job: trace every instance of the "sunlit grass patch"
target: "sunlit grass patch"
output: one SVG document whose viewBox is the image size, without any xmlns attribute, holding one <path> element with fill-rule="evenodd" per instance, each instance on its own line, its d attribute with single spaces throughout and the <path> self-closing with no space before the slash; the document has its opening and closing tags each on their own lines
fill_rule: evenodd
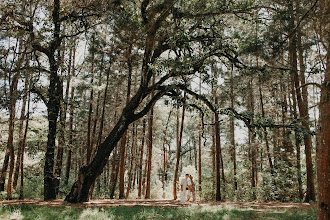
<svg viewBox="0 0 330 220">
<path fill-rule="evenodd" d="M 104 220 L 108 219 L 129 220 L 145 220 L 154 219 L 158 220 L 167 219 L 183 219 L 187 220 L 208 219 L 212 219 L 229 220 L 233 219 L 237 220 L 264 219 L 276 219 L 311 220 L 316 219 L 316 211 L 314 208 L 308 209 L 288 209 L 287 211 L 281 210 L 282 211 L 270 209 L 262 211 L 249 209 L 236 209 L 232 207 L 229 208 L 220 206 L 203 206 L 203 207 L 195 205 L 184 207 L 155 207 L 133 206 L 134 207 L 122 206 L 101 208 L 99 207 L 91 208 L 60 206 L 62 207 L 55 207 L 21 204 L 22 205 L 4 206 L 0 207 L 0 219 L 48 220 L 54 220 L 58 219 L 63 220 Z"/>
<path fill-rule="evenodd" d="M 83 210 L 79 217 L 79 220 L 108 220 L 115 219 L 113 215 L 97 208 L 88 208 Z"/>
</svg>

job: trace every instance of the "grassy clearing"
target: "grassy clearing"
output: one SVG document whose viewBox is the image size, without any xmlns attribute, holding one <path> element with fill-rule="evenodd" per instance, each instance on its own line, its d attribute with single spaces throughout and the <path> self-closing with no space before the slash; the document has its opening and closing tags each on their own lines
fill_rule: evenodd
<svg viewBox="0 0 330 220">
<path fill-rule="evenodd" d="M 276 213 L 271 210 L 264 213 L 260 213 L 253 210 L 224 209 L 219 207 L 209 206 L 211 207 L 185 207 L 168 207 L 164 208 L 160 207 L 144 207 L 140 206 L 128 207 L 91 208 L 58 207 L 52 207 L 32 205 L 22 204 L 23 205 L 8 206 L 0 207 L 0 219 L 15 219 L 19 220 L 23 219 L 34 220 L 54 220 L 58 219 L 63 220 L 72 220 L 77 219 L 82 220 L 86 220 L 127 219 L 129 220 L 140 219 L 191 219 L 226 219 L 230 220 L 235 219 L 244 219 L 248 220 L 253 219 L 294 219 L 292 220 L 304 219 L 309 220 L 316 219 L 316 213 L 314 209 L 299 210 L 295 209 L 289 210 L 284 213 Z"/>
</svg>

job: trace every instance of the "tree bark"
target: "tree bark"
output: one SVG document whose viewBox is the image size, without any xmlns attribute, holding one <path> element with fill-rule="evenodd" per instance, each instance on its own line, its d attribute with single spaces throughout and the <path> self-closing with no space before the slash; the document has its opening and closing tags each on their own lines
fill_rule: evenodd
<svg viewBox="0 0 330 220">
<path fill-rule="evenodd" d="M 24 128 L 24 121 L 26 117 L 26 110 L 27 96 L 28 94 L 29 78 L 27 73 L 25 76 L 25 82 L 24 89 L 23 94 L 24 92 L 22 103 L 20 120 L 19 127 L 19 141 L 18 145 L 16 161 L 14 174 L 13 183 L 13 188 L 16 190 L 17 185 L 18 181 L 19 174 L 21 161 L 23 146 Z"/>
<path fill-rule="evenodd" d="M 305 127 L 306 131 L 310 133 L 310 128 L 308 122 L 309 118 L 308 111 L 308 102 L 304 103 L 303 97 L 301 93 L 300 82 L 297 69 L 297 35 L 293 33 L 289 40 L 289 60 L 291 69 L 289 74 L 293 75 L 295 89 L 298 106 L 300 118 L 304 119 L 302 122 L 303 127 Z M 311 153 L 312 146 L 310 134 L 304 135 L 304 140 L 306 160 L 306 167 L 307 181 L 306 185 L 307 185 L 305 200 L 306 202 L 315 201 L 314 177 Z M 294 10 L 293 3 L 294 2 L 290 2 L 289 7 L 291 18 L 290 23 L 290 27 L 294 27 L 295 18 L 293 10 Z"/>
<path fill-rule="evenodd" d="M 221 163 L 220 154 L 220 130 L 219 117 L 217 112 L 214 113 L 215 125 L 215 141 L 216 151 L 216 155 L 215 159 L 216 159 L 215 163 L 216 175 L 216 201 L 221 201 L 221 182 L 220 177 L 221 179 L 220 172 L 220 167 Z M 217 92 L 214 92 L 215 98 L 215 105 L 219 104 L 218 103 L 218 99 L 216 93 Z"/>
<path fill-rule="evenodd" d="M 134 143 L 136 132 L 135 134 L 136 127 L 134 123 L 133 122 L 132 129 L 132 141 L 131 150 L 130 154 L 131 152 L 130 158 L 131 156 L 130 165 L 129 174 L 128 185 L 126 191 L 126 196 L 124 197 L 128 198 L 129 197 L 130 189 L 131 191 L 132 180 L 133 168 L 134 164 L 135 148 L 135 141 Z"/>
<path fill-rule="evenodd" d="M 317 171 L 317 185 L 318 183 L 317 191 L 318 195 L 317 206 L 317 216 L 319 220 L 326 220 L 330 219 L 330 198 L 329 194 L 330 188 L 329 184 L 330 180 L 330 122 L 330 54 L 329 50 L 330 42 L 329 35 L 330 37 L 329 26 L 330 20 L 329 15 L 330 9 L 330 5 L 329 1 L 321 0 L 319 4 L 321 14 L 318 17 L 317 22 L 320 22 L 319 27 L 317 31 L 324 45 L 326 45 L 327 53 L 325 57 L 326 66 L 325 68 L 324 79 L 321 86 L 321 96 L 319 108 L 320 114 L 320 122 L 318 132 L 318 137 L 319 141 L 317 145 L 316 159 Z"/>
<path fill-rule="evenodd" d="M 65 175 L 64 184 L 67 185 L 69 180 L 70 175 L 71 163 L 72 152 L 73 134 L 73 125 L 74 107 L 74 102 L 73 104 L 74 99 L 75 87 L 73 86 L 71 86 L 71 95 L 70 100 L 71 106 L 70 104 L 69 123 L 69 135 L 68 142 L 67 155 L 66 170 Z M 73 54 L 72 61 L 72 77 L 75 77 L 75 54 L 76 56 L 75 40 L 74 42 Z"/>
<path fill-rule="evenodd" d="M 125 154 L 127 138 L 127 131 L 126 131 L 123 136 L 121 142 L 120 166 L 119 185 L 119 199 L 124 199 L 125 197 L 124 187 L 125 181 L 124 177 L 125 171 Z M 126 105 L 127 105 L 130 99 L 131 90 L 132 72 L 132 57 L 131 59 L 132 53 L 132 45 L 131 43 L 129 47 L 127 50 L 127 55 L 128 73 L 127 90 L 126 101 Z"/>
<path fill-rule="evenodd" d="M 93 106 L 94 96 L 93 82 L 94 80 L 94 71 L 95 53 L 95 42 L 94 37 L 95 39 L 94 35 L 92 38 L 91 53 L 92 58 L 91 62 L 92 62 L 91 68 L 91 72 L 92 76 L 90 84 L 92 87 L 90 93 L 89 110 L 88 114 L 87 129 L 87 146 L 86 163 L 89 164 L 90 162 L 92 151 L 91 135 L 92 117 Z"/>
<path fill-rule="evenodd" d="M 148 199 L 150 199 L 151 178 L 152 161 L 153 135 L 153 117 L 154 113 L 153 106 L 150 111 L 149 117 L 148 120 L 148 139 L 147 143 L 148 151 L 148 166 L 147 177 L 146 194 L 145 198 Z M 155 76 L 153 76 L 153 80 L 152 83 L 154 86 L 155 82 Z M 152 91 L 151 99 L 154 98 L 154 91 Z"/>
<path fill-rule="evenodd" d="M 275 178 L 274 167 L 271 156 L 270 151 L 270 147 L 269 145 L 268 134 L 267 130 L 264 126 L 263 131 L 264 129 L 264 138 L 266 147 L 266 151 L 269 165 L 272 179 L 273 185 L 275 190 L 273 191 L 277 192 Z M 262 117 L 265 118 L 265 114 L 263 98 L 262 87 L 262 83 L 259 75 L 259 92 L 260 104 Z"/>
<path fill-rule="evenodd" d="M 255 137 L 252 131 L 249 131 L 249 142 L 251 166 L 251 186 L 253 198 L 253 200 L 257 200 L 256 191 L 257 173 L 256 154 Z M 249 86 L 248 103 L 248 110 L 252 113 L 250 114 L 254 115 L 254 104 L 253 85 L 253 79 L 251 78 L 248 85 Z M 252 120 L 253 122 L 253 117 Z"/>
<path fill-rule="evenodd" d="M 166 124 L 165 129 L 163 140 L 163 168 L 162 181 L 163 195 L 163 199 L 165 199 L 165 177 L 167 164 L 166 157 L 166 146 L 165 148 L 166 144 L 167 140 L 166 141 L 167 137 L 167 132 L 170 119 L 172 113 L 172 109 L 171 109 L 168 116 Z"/>
<path fill-rule="evenodd" d="M 146 126 L 146 122 L 144 118 L 143 121 L 143 129 L 142 133 L 141 148 L 140 160 L 139 167 L 139 178 L 138 195 L 139 200 L 141 197 L 142 185 L 143 163 L 144 146 L 145 134 L 146 128 L 145 130 Z"/>
<path fill-rule="evenodd" d="M 15 158 L 14 153 L 13 139 L 14 131 L 15 111 L 16 111 L 17 90 L 18 78 L 18 74 L 14 74 L 10 87 L 10 95 L 11 99 L 9 105 L 9 128 L 7 145 L 7 149 L 9 153 L 9 162 L 10 160 L 9 167 L 10 167 L 7 185 L 7 199 L 12 199 L 12 177 L 14 169 L 14 162 Z M 6 176 L 4 172 L 4 179 L 5 177 Z M 3 168 L 3 170 L 7 170 L 5 169 Z"/>
<path fill-rule="evenodd" d="M 330 219 L 330 198 L 329 193 L 330 189 L 329 185 L 330 177 L 329 179 L 330 167 L 330 105 L 330 66 L 329 68 L 330 60 L 330 55 L 328 51 L 326 58 L 327 65 L 326 68 L 324 80 L 322 84 L 320 106 L 320 119 L 319 136 L 320 142 L 317 147 L 316 159 L 317 165 L 318 201 L 317 200 L 318 218 L 320 220 L 325 220 Z"/>
<path fill-rule="evenodd" d="M 174 177 L 173 185 L 174 195 L 174 200 L 178 199 L 177 198 L 177 192 L 176 185 L 178 180 L 178 176 L 180 161 L 181 146 L 182 140 L 183 129 L 185 113 L 185 106 L 183 102 L 182 113 L 181 122 L 181 126 L 179 130 L 179 126 L 180 124 L 179 117 L 179 111 L 177 111 L 177 144 L 176 159 L 176 163 Z M 185 94 L 184 97 L 185 99 Z"/>
<path fill-rule="evenodd" d="M 238 190 L 237 177 L 236 156 L 236 152 L 235 135 L 235 131 L 234 118 L 232 117 L 230 117 L 230 135 L 231 153 L 231 158 L 233 163 L 234 179 L 234 190 L 236 194 L 237 188 Z M 235 100 L 234 91 L 233 66 L 232 68 L 230 78 L 230 106 L 233 110 L 234 108 Z"/>
<path fill-rule="evenodd" d="M 47 147 L 45 155 L 44 176 L 44 201 L 55 199 L 56 197 L 54 182 L 54 176 L 53 172 L 54 166 L 54 156 L 55 144 L 57 128 L 57 119 L 59 114 L 59 110 L 61 102 L 61 98 L 63 95 L 63 89 L 60 77 L 57 74 L 57 72 L 60 60 L 55 58 L 61 43 L 60 34 L 61 29 L 60 27 L 61 23 L 60 18 L 60 0 L 54 0 L 54 2 L 52 14 L 52 18 L 54 27 L 53 36 L 53 40 L 50 44 L 47 54 L 50 71 L 47 108 L 48 114 L 48 134 Z"/>
<path fill-rule="evenodd" d="M 19 199 L 24 199 L 24 153 L 27 136 L 28 128 L 29 124 L 30 110 L 30 103 L 31 101 L 30 96 L 30 92 L 28 92 L 28 101 L 27 112 L 25 128 L 24 135 L 22 141 L 21 157 L 20 160 L 20 170 L 21 174 L 20 183 L 20 188 Z"/>
<path fill-rule="evenodd" d="M 70 49 L 69 61 L 68 70 L 67 80 L 65 96 L 65 100 L 60 107 L 60 123 L 58 144 L 58 148 L 56 162 L 54 173 L 54 184 L 56 195 L 58 194 L 62 170 L 63 159 L 63 155 L 65 143 L 65 135 L 64 135 L 66 127 L 66 121 L 67 105 L 68 101 L 70 84 L 71 78 L 71 63 L 72 49 Z"/>
</svg>

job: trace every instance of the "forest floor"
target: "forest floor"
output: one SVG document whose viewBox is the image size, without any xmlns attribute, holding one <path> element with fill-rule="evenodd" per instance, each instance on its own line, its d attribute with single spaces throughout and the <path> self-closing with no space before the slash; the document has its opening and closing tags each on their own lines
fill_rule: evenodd
<svg viewBox="0 0 330 220">
<path fill-rule="evenodd" d="M 160 199 L 156 200 L 150 199 L 108 199 L 92 200 L 79 204 L 74 204 L 65 202 L 61 199 L 50 201 L 44 201 L 41 199 L 26 199 L 24 200 L 5 200 L 0 202 L 0 205 L 15 205 L 26 204 L 53 207 L 67 206 L 79 208 L 83 208 L 96 207 L 101 208 L 121 206 L 131 207 L 135 206 L 150 207 L 210 207 L 216 207 L 225 209 L 252 210 L 258 212 L 266 212 L 271 210 L 271 212 L 284 212 L 290 209 L 297 209 L 295 210 L 313 208 L 313 205 L 306 203 L 296 203 L 290 202 L 286 203 L 280 202 L 209 202 L 203 201 L 194 203 L 180 204 L 180 200 L 168 200 Z"/>
<path fill-rule="evenodd" d="M 271 202 L 267 203 L 253 202 L 200 202 L 181 205 L 179 201 L 169 200 L 153 200 L 137 199 L 123 200 L 111 199 L 93 200 L 80 204 L 75 204 L 67 203 L 60 199 L 46 202 L 39 199 L 27 199 L 25 200 L 6 200 L 0 202 L 0 219 L 15 219 L 19 220 L 26 219 L 30 220 L 40 219 L 44 220 L 67 219 L 91 220 L 124 219 L 132 220 L 137 219 L 195 219 L 239 219 L 237 220 L 264 219 L 270 220 L 279 219 L 298 219 L 296 220 L 304 219 L 309 220 L 316 219 L 316 212 L 315 205 L 311 205 L 307 203 L 289 203 Z"/>
</svg>

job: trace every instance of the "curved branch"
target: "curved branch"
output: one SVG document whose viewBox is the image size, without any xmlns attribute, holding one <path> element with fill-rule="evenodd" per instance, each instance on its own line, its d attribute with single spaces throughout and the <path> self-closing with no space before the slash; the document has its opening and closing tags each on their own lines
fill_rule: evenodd
<svg viewBox="0 0 330 220">
<path fill-rule="evenodd" d="M 308 83 L 302 85 L 297 88 L 298 89 L 311 85 L 315 86 L 321 89 L 322 89 L 322 85 L 318 83 L 312 82 Z"/>
<path fill-rule="evenodd" d="M 132 119 L 130 120 L 135 121 L 147 114 L 148 112 L 161 97 L 165 95 L 168 91 L 161 91 L 156 94 L 155 95 L 147 104 L 141 111 L 133 115 Z"/>
<path fill-rule="evenodd" d="M 48 102 L 46 98 L 39 89 L 38 90 L 35 86 L 32 86 L 31 90 L 30 88 L 30 92 L 34 93 L 43 101 L 47 108 L 48 108 Z"/>
</svg>

